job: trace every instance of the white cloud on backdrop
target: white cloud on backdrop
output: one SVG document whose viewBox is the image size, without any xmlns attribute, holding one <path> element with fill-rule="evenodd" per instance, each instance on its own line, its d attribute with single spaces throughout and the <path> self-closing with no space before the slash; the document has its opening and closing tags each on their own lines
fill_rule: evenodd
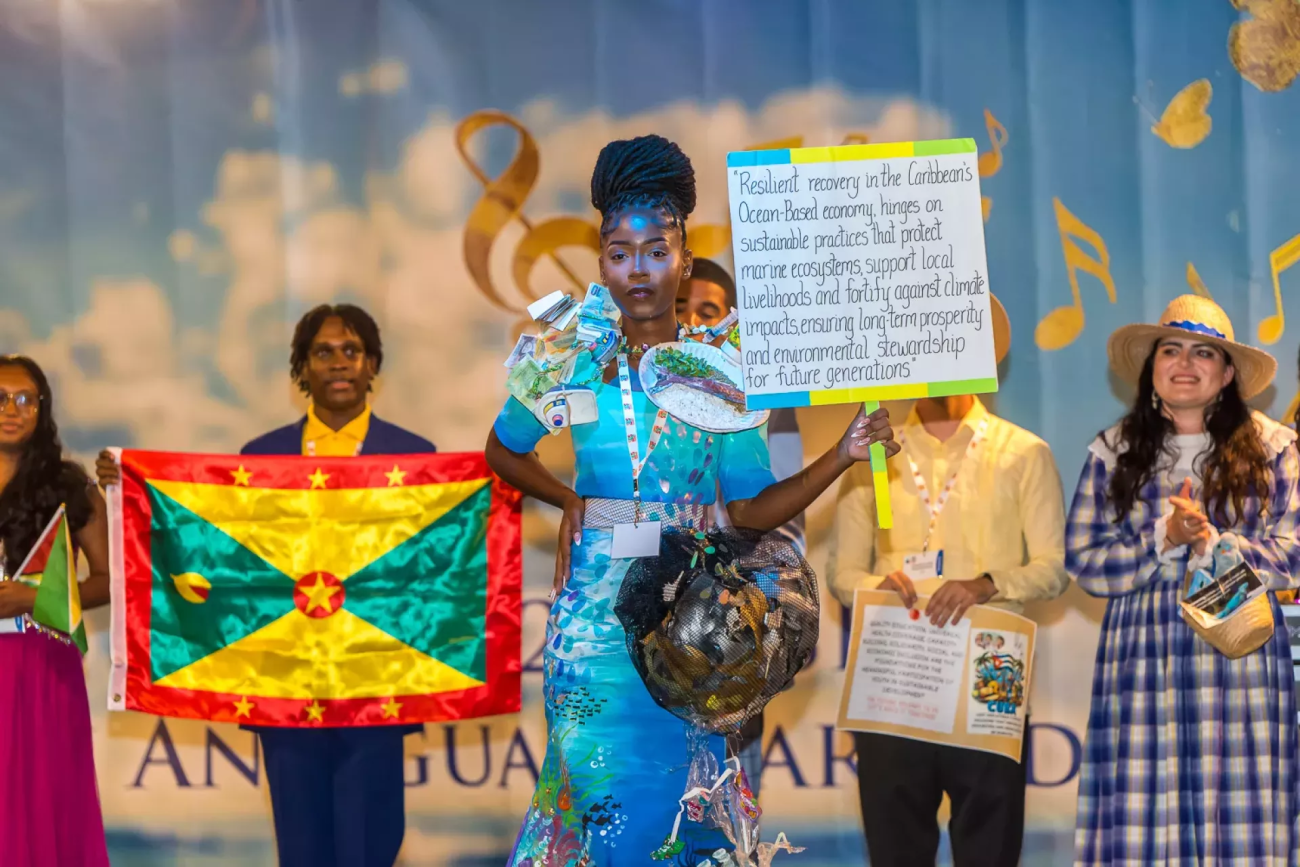
<svg viewBox="0 0 1300 867">
<path fill-rule="evenodd" d="M 91 428 L 127 428 L 152 445 L 173 444 L 185 450 L 200 451 L 222 450 L 231 442 L 238 420 L 224 403 L 209 396 L 207 384 L 186 355 L 204 348 L 202 341 L 178 341 L 169 300 L 158 286 L 145 279 L 115 280 L 104 278 L 93 282 L 88 306 L 75 322 L 56 327 L 45 341 L 25 341 L 21 351 L 34 356 L 57 381 L 60 424 Z"/>
<path fill-rule="evenodd" d="M 339 94 L 349 98 L 356 98 L 364 94 L 389 95 L 399 92 L 407 86 L 409 81 L 409 73 L 407 65 L 401 59 L 390 58 L 378 60 L 367 69 L 344 72 L 339 78 Z"/>
<path fill-rule="evenodd" d="M 388 354 L 378 406 L 382 413 L 435 439 L 447 449 L 478 449 L 504 394 L 502 362 L 519 316 L 493 306 L 474 286 L 464 266 L 461 224 L 482 190 L 455 148 L 455 121 L 437 112 L 405 142 L 392 174 L 368 178 L 365 206 L 344 203 L 335 166 L 323 161 L 304 161 L 269 151 L 229 150 L 216 170 L 214 194 L 201 213 L 175 226 L 169 245 L 182 285 L 166 289 L 145 281 L 95 280 L 89 305 L 45 339 L 33 339 L 12 311 L 0 317 L 0 335 L 17 342 L 59 376 L 64 423 L 89 427 L 116 425 L 131 429 L 139 446 L 185 449 L 236 449 L 248 436 L 291 419 L 299 409 L 284 374 L 291 323 L 302 307 L 344 296 L 371 306 L 384 328 Z M 733 102 L 710 108 L 683 102 L 617 120 L 597 111 L 566 117 L 548 100 L 527 105 L 518 118 L 539 143 L 542 170 L 523 211 L 536 222 L 586 201 L 591 167 L 602 144 L 654 130 L 675 140 L 696 159 L 700 203 L 693 223 L 726 223 L 725 152 L 799 134 L 810 144 L 841 141 L 848 134 L 866 135 L 875 142 L 948 136 L 950 124 L 941 113 L 908 100 L 861 99 L 825 88 L 775 97 L 754 113 Z M 217 320 L 178 339 L 169 300 L 188 290 L 186 276 L 216 275 L 227 282 Z M 511 279 L 511 258 L 524 229 L 512 223 L 498 237 L 491 257 L 492 280 L 513 308 L 524 302 Z M 532 283 L 541 290 L 568 286 L 567 277 L 544 260 L 536 267 Z M 595 278 L 594 257 L 584 251 L 564 251 L 561 256 L 583 281 Z M 237 397 L 222 400 L 198 372 L 207 358 Z M 390 86 L 402 76 L 383 61 L 366 72 L 369 87 Z"/>
</svg>

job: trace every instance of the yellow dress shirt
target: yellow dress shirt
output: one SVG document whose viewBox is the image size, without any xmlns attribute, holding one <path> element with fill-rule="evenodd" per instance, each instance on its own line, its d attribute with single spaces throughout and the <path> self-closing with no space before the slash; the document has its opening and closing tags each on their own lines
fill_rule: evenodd
<svg viewBox="0 0 1300 867">
<path fill-rule="evenodd" d="M 302 451 L 304 455 L 313 454 L 310 444 L 314 442 L 314 455 L 321 457 L 351 457 L 357 455 L 367 435 L 372 411 L 368 405 L 361 415 L 346 424 L 342 429 L 335 431 L 319 420 L 314 411 L 314 407 L 309 406 L 303 433 Z"/>
<path fill-rule="evenodd" d="M 943 578 L 917 582 L 918 594 L 933 595 L 943 579 L 966 580 L 988 573 L 998 591 L 989 604 L 1020 613 L 1025 602 L 1056 598 L 1068 588 L 1069 578 L 1064 567 L 1064 500 L 1058 471 L 1048 445 L 1029 432 L 990 414 L 978 399 L 953 436 L 942 442 L 925 430 L 914 408 L 902 428 L 903 447 L 915 462 L 933 498 L 937 499 L 953 471 L 960 465 L 957 481 L 930 539 L 930 551 L 944 551 Z M 856 588 L 875 589 L 887 574 L 902 569 L 904 556 L 922 552 L 929 515 L 920 498 L 905 454 L 900 454 L 887 462 L 894 516 L 893 529 L 877 528 L 870 466 L 865 461 L 854 465 L 844 476 L 838 494 L 828 572 L 830 589 L 839 600 L 849 606 Z M 967 464 L 962 461 L 977 427 L 987 417 L 988 431 Z"/>
</svg>

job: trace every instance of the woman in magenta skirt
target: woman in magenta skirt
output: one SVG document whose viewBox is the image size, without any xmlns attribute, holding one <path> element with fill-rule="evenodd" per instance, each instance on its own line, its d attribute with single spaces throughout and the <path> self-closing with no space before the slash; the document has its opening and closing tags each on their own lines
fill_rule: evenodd
<svg viewBox="0 0 1300 867">
<path fill-rule="evenodd" d="M 0 580 L 0 863 L 10 867 L 98 867 L 109 864 L 95 776 L 89 708 L 80 652 L 66 636 L 35 626 L 30 619 L 36 591 L 23 583 Z M 104 501 L 79 465 L 64 460 L 54 418 L 50 385 L 35 361 L 19 356 L 0 356 L 0 565 L 0 573 L 12 577 L 62 503 L 75 546 L 89 560 L 90 576 L 80 589 L 83 609 L 105 604 L 109 598 L 107 527 Z"/>
</svg>

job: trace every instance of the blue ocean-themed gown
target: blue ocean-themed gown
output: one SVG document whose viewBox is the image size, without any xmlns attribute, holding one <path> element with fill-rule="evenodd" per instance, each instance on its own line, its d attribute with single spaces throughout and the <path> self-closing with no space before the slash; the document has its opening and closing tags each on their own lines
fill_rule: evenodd
<svg viewBox="0 0 1300 867">
<path fill-rule="evenodd" d="M 629 659 L 624 631 L 613 609 L 630 560 L 611 560 L 611 531 L 587 527 L 573 552 L 571 577 L 551 608 L 543 659 L 548 741 L 539 781 L 509 863 L 515 867 L 645 867 L 670 833 L 686 786 L 688 754 L 683 722 L 654 703 Z M 750 499 L 772 483 L 765 426 L 735 434 L 709 434 L 669 417 L 666 431 L 640 474 L 642 500 L 696 505 L 712 503 L 719 481 L 724 500 Z M 632 499 L 632 476 L 618 381 L 595 384 L 600 420 L 572 428 L 576 465 L 575 491 L 585 498 Z M 547 431 L 522 404 L 511 397 L 494 424 L 500 442 L 516 453 L 530 453 Z M 695 866 L 718 849 L 733 849 L 722 834 L 683 818 L 678 838 L 686 844 L 680 854 L 663 863 Z M 642 392 L 633 369 L 633 396 L 641 448 L 646 449 L 657 409 Z M 721 764 L 723 757 L 723 738 L 712 737 L 711 746 Z"/>
</svg>

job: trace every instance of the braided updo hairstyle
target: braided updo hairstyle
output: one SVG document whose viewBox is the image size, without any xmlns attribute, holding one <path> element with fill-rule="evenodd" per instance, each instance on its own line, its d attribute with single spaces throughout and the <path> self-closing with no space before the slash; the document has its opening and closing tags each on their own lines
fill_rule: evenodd
<svg viewBox="0 0 1300 867">
<path fill-rule="evenodd" d="M 696 202 L 695 174 L 689 158 L 676 144 L 658 135 L 647 135 L 628 140 L 612 141 L 603 148 L 596 162 L 591 181 L 591 203 L 602 215 L 601 234 L 603 238 L 611 231 L 617 216 L 631 208 L 647 208 L 665 211 L 672 225 L 680 229 L 685 242 L 686 219 L 694 209 Z"/>
</svg>

